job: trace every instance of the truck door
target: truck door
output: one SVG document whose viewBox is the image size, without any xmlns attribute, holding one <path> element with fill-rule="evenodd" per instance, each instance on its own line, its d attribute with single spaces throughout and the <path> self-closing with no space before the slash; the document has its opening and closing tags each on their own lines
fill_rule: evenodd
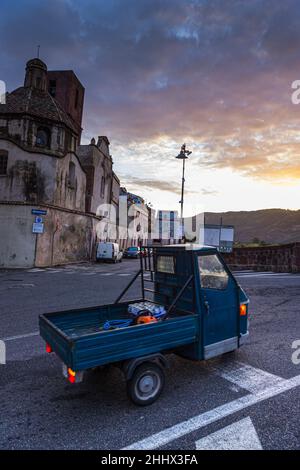
<svg viewBox="0 0 300 470">
<path fill-rule="evenodd" d="M 203 328 L 204 358 L 207 359 L 238 348 L 238 335 L 239 307 L 237 286 L 231 274 L 226 269 L 220 257 L 216 254 L 202 254 L 198 256 L 198 267 L 199 265 L 201 303 L 204 317 Z"/>
</svg>

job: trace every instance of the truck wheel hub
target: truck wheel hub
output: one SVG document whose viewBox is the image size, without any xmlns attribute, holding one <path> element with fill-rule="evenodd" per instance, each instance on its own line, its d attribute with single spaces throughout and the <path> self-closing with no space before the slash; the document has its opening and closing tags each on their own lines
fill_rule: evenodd
<svg viewBox="0 0 300 470">
<path fill-rule="evenodd" d="M 156 391 L 159 387 L 159 381 L 157 376 L 153 374 L 149 374 L 142 376 L 138 383 L 138 395 L 150 397 L 148 396 L 150 395 L 156 392 Z"/>
</svg>

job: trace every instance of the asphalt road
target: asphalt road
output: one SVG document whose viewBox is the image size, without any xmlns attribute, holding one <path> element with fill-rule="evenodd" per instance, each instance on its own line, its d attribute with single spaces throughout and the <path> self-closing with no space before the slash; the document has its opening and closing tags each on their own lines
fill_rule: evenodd
<svg viewBox="0 0 300 470">
<path fill-rule="evenodd" d="M 120 449 L 128 447 L 139 448 L 182 449 L 234 447 L 239 439 L 239 446 L 268 449 L 300 449 L 299 405 L 300 397 L 300 366 L 292 363 L 292 343 L 300 338 L 300 275 L 243 272 L 236 275 L 250 297 L 250 341 L 236 352 L 214 360 L 198 363 L 170 356 L 164 393 L 156 403 L 147 408 L 139 408 L 130 403 L 126 397 L 124 380 L 118 368 L 110 367 L 88 373 L 85 382 L 77 385 L 68 384 L 62 376 L 60 361 L 54 356 L 44 353 L 44 344 L 37 334 L 39 313 L 112 302 L 138 269 L 138 262 L 131 260 L 125 260 L 119 265 L 91 265 L 85 264 L 54 269 L 0 271 L 0 339 L 5 339 L 7 350 L 7 364 L 0 366 L 0 449 Z M 129 297 L 135 297 L 139 291 L 137 285 L 130 290 Z"/>
</svg>

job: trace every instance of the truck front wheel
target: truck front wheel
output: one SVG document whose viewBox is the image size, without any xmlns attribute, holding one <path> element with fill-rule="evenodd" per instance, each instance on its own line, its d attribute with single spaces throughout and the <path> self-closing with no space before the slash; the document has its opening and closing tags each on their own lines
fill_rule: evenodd
<svg viewBox="0 0 300 470">
<path fill-rule="evenodd" d="M 145 362 L 136 367 L 131 379 L 127 383 L 127 392 L 130 399 L 136 404 L 142 406 L 150 405 L 151 404 L 158 399 L 163 389 L 165 380 L 164 371 L 158 364 L 150 362 Z"/>
</svg>

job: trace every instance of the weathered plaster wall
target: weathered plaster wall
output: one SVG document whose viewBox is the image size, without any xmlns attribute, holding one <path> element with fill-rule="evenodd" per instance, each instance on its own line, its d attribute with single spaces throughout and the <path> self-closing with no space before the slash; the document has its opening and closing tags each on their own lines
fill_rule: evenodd
<svg viewBox="0 0 300 470">
<path fill-rule="evenodd" d="M 78 159 L 74 153 L 68 153 L 64 158 L 60 158 L 38 153 L 27 152 L 15 144 L 7 140 L 0 139 L 0 149 L 8 151 L 8 167 L 6 176 L 0 176 L 0 200 L 6 201 L 41 202 L 56 205 L 70 209 L 85 210 L 85 203 L 86 175 L 80 164 Z M 74 184 L 70 184 L 69 172 L 70 168 L 70 161 L 74 164 L 75 171 L 74 178 Z"/>
<path fill-rule="evenodd" d="M 56 158 L 47 156 L 37 153 L 30 153 L 23 150 L 13 143 L 7 140 L 0 140 L 0 149 L 8 151 L 8 167 L 6 176 L 0 176 L 0 200 L 9 201 L 20 201 L 35 202 L 39 200 L 48 203 L 53 202 L 55 184 L 56 166 Z"/>
<path fill-rule="evenodd" d="M 96 227 L 99 222 L 96 218 L 82 214 L 62 210 L 45 206 L 8 204 L 0 203 L 0 267 L 20 268 L 37 266 L 42 267 L 88 260 L 94 256 L 95 248 Z M 32 227 L 35 217 L 31 212 L 33 208 L 47 209 L 47 215 L 43 216 L 44 234 L 32 234 Z"/>
<path fill-rule="evenodd" d="M 112 179 L 112 163 L 110 159 L 101 152 L 99 150 L 95 145 L 93 150 L 94 176 L 94 188 L 91 206 L 91 212 L 96 213 L 100 205 L 106 204 L 110 204 L 111 181 Z"/>
<path fill-rule="evenodd" d="M 7 267 L 15 268 L 22 267 L 30 267 L 34 266 L 35 252 L 36 235 L 32 234 L 32 227 L 33 217 L 31 214 L 31 209 L 25 206 L 16 206 L 12 207 L 8 205 L 0 205 L 0 268 Z"/>
<path fill-rule="evenodd" d="M 89 212 L 100 215 L 104 215 L 102 210 L 98 208 L 104 204 L 110 204 L 111 200 L 112 180 L 113 176 L 112 167 L 112 161 L 109 155 L 109 150 L 105 142 L 101 142 L 99 148 L 96 144 L 91 144 L 87 146 L 80 146 L 78 149 L 78 154 L 84 169 L 86 169 L 88 176 L 88 184 L 87 189 L 88 195 L 87 200 L 90 205 Z"/>
<path fill-rule="evenodd" d="M 85 216 L 52 209 L 48 209 L 47 216 L 44 217 L 45 225 L 45 229 L 44 234 L 38 235 L 37 247 L 36 266 L 48 266 L 86 260 L 90 259 L 94 243 L 94 221 L 92 217 Z"/>
<path fill-rule="evenodd" d="M 56 168 L 55 185 L 56 187 L 53 202 L 56 205 L 70 209 L 85 210 L 86 175 L 74 153 L 69 153 L 62 159 L 56 159 Z M 70 179 L 70 163 L 73 163 L 75 168 L 74 181 L 73 183 Z"/>
</svg>

